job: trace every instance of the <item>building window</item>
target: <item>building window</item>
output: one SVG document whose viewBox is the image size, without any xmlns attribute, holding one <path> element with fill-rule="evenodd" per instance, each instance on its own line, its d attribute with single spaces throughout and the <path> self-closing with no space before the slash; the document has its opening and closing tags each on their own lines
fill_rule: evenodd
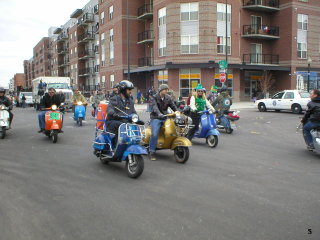
<svg viewBox="0 0 320 240">
<path fill-rule="evenodd" d="M 159 9 L 158 12 L 158 26 L 165 25 L 166 23 L 166 8 L 161 8 L 163 9 Z"/>
<path fill-rule="evenodd" d="M 298 58 L 306 59 L 307 57 L 307 44 L 305 43 L 297 43 L 298 53 L 297 52 Z"/>
<path fill-rule="evenodd" d="M 197 54 L 199 51 L 199 36 L 181 36 L 181 53 L 184 54 Z"/>
<path fill-rule="evenodd" d="M 222 36 L 217 36 L 217 53 L 220 54 L 225 54 L 226 42 L 226 38 Z M 231 39 L 232 38 L 228 37 L 228 55 L 231 55 Z"/>
<path fill-rule="evenodd" d="M 100 16 L 101 24 L 104 24 L 104 12 L 101 12 Z"/>
<path fill-rule="evenodd" d="M 113 5 L 109 7 L 109 19 L 112 19 L 113 18 L 113 14 L 114 10 Z"/>
<path fill-rule="evenodd" d="M 114 74 L 113 74 L 111 75 L 110 76 L 110 88 L 113 88 L 114 84 L 114 79 L 115 81 Z"/>
<path fill-rule="evenodd" d="M 188 97 L 189 93 L 193 91 L 192 90 L 196 88 L 196 87 L 201 81 L 201 69 L 196 68 L 193 68 L 189 69 L 180 69 L 180 73 L 179 77 L 180 81 L 179 80 L 180 90 L 180 96 L 184 97 Z"/>
<path fill-rule="evenodd" d="M 232 45 L 231 36 L 231 5 L 227 4 L 227 15 L 226 12 L 226 5 L 218 2 L 217 7 L 217 53 L 220 54 L 225 54 L 226 52 L 226 42 L 228 45 L 228 55 L 231 55 L 231 43 Z M 226 27 L 227 29 L 227 38 L 226 35 Z M 227 20 L 227 27 L 226 24 L 226 18 Z"/>
<path fill-rule="evenodd" d="M 181 21 L 198 21 L 198 18 L 199 6 L 198 2 L 193 2 L 195 3 L 184 3 L 180 5 L 181 15 Z"/>
<path fill-rule="evenodd" d="M 161 70 L 159 71 L 158 72 L 158 86 L 160 86 L 162 84 L 168 84 L 168 70 Z"/>
<path fill-rule="evenodd" d="M 110 29 L 110 43 L 109 47 L 110 55 L 110 64 L 113 65 L 114 63 L 114 30 L 112 29 Z"/>
<path fill-rule="evenodd" d="M 158 27 L 159 37 L 158 41 L 159 57 L 166 56 L 166 8 L 163 8 L 158 10 Z"/>
<path fill-rule="evenodd" d="M 298 14 L 298 30 L 306 30 L 307 32 L 308 28 L 308 15 L 300 14 Z"/>
<path fill-rule="evenodd" d="M 165 38 L 163 39 L 159 39 L 159 57 L 165 56 L 166 54 L 166 40 Z"/>
</svg>

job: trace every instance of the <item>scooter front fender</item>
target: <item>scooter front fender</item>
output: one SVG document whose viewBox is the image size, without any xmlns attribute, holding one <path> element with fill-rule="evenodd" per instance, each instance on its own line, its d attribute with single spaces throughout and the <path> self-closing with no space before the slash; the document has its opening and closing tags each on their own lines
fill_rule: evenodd
<svg viewBox="0 0 320 240">
<path fill-rule="evenodd" d="M 216 129 L 212 129 L 208 131 L 206 135 L 206 138 L 211 135 L 216 135 L 216 136 L 220 135 L 220 132 Z"/>
<path fill-rule="evenodd" d="M 188 147 L 192 146 L 192 144 L 190 140 L 188 138 L 184 137 L 177 137 L 173 142 L 171 146 L 171 150 L 173 150 L 177 147 Z"/>
<path fill-rule="evenodd" d="M 145 147 L 143 147 L 139 145 L 132 145 L 128 147 L 123 154 L 121 160 L 123 161 L 127 158 L 129 154 L 140 155 L 147 155 L 148 153 Z"/>
</svg>

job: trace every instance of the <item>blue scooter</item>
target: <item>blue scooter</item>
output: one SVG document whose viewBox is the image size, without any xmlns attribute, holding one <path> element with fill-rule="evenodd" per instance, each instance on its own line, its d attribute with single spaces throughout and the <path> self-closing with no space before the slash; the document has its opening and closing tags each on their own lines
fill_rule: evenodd
<svg viewBox="0 0 320 240">
<path fill-rule="evenodd" d="M 224 131 L 228 134 L 231 134 L 237 127 L 235 122 L 239 120 L 241 116 L 237 115 L 241 112 L 239 111 L 226 111 L 222 113 L 221 112 L 220 117 L 217 118 L 217 128 L 220 130 L 226 130 Z"/>
<path fill-rule="evenodd" d="M 75 104 L 74 113 L 74 119 L 80 127 L 81 125 L 82 127 L 82 121 L 85 120 L 86 110 L 86 109 L 83 103 L 81 102 L 77 102 L 76 106 Z"/>
<path fill-rule="evenodd" d="M 216 120 L 214 115 L 212 111 L 208 110 L 204 110 L 206 111 L 202 111 L 199 127 L 199 130 L 195 133 L 194 137 L 199 138 L 206 138 L 206 142 L 208 145 L 208 146 L 213 148 L 217 146 L 218 144 L 218 137 L 220 134 L 218 130 L 216 128 Z"/>
<path fill-rule="evenodd" d="M 143 126 L 138 125 L 139 121 L 138 115 L 134 114 L 129 116 L 122 117 L 128 120 L 133 123 L 125 123 L 121 124 L 118 130 L 118 139 L 113 139 L 115 138 L 115 134 L 106 131 L 106 126 L 104 123 L 104 129 L 96 138 L 93 145 L 94 151 L 94 155 L 99 158 L 103 164 L 107 164 L 110 162 L 119 162 L 126 161 L 126 170 L 129 177 L 134 178 L 138 178 L 142 173 L 144 169 L 144 161 L 142 155 L 148 155 L 146 148 L 140 145 L 142 138 Z"/>
</svg>

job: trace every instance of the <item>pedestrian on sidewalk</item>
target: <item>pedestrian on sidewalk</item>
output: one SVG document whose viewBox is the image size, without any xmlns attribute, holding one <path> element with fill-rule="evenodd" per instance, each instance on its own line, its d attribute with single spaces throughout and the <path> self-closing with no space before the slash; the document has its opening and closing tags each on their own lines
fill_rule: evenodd
<svg viewBox="0 0 320 240">
<path fill-rule="evenodd" d="M 22 101 L 22 108 L 26 108 L 26 98 L 24 94 L 23 94 L 21 99 Z"/>
</svg>

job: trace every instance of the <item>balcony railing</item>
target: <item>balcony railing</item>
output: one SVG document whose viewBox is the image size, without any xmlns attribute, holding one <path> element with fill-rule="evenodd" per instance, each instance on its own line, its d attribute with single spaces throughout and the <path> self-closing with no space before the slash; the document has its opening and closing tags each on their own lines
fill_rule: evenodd
<svg viewBox="0 0 320 240">
<path fill-rule="evenodd" d="M 60 42 L 68 40 L 68 34 L 66 33 L 62 33 L 57 37 L 57 41 Z"/>
<path fill-rule="evenodd" d="M 243 0 L 243 8 L 249 9 L 257 11 L 278 11 L 279 9 L 279 0 Z"/>
<path fill-rule="evenodd" d="M 149 31 L 145 31 L 138 34 L 138 42 L 139 44 L 143 43 L 147 43 L 155 41 L 154 40 L 154 35 L 153 30 L 147 30 Z"/>
<path fill-rule="evenodd" d="M 83 87 L 83 91 L 96 91 L 100 89 L 100 86 L 98 85 L 86 85 L 84 86 Z"/>
<path fill-rule="evenodd" d="M 94 27 L 93 31 L 97 34 L 99 34 L 99 23 L 97 23 Z"/>
<path fill-rule="evenodd" d="M 67 54 L 69 52 L 69 48 L 67 47 L 62 47 L 64 48 L 59 48 L 58 50 L 58 54 Z"/>
<path fill-rule="evenodd" d="M 95 38 L 95 34 L 94 36 L 93 32 L 89 31 L 91 32 L 87 31 L 89 32 L 85 32 L 85 33 L 78 36 L 78 42 L 81 42 L 84 41 L 82 42 L 94 40 Z"/>
<path fill-rule="evenodd" d="M 279 55 L 265 54 L 244 54 L 243 57 L 243 63 L 250 64 L 255 64 L 259 65 L 263 64 L 268 65 L 278 65 L 279 63 Z"/>
<path fill-rule="evenodd" d="M 138 8 L 138 19 L 145 19 L 152 18 L 153 14 L 153 5 L 151 4 L 144 4 L 144 5 Z"/>
<path fill-rule="evenodd" d="M 279 37 L 279 27 L 274 26 L 262 25 L 252 24 L 250 25 L 244 25 L 243 28 L 243 37 L 252 38 L 271 39 L 278 39 Z"/>
<path fill-rule="evenodd" d="M 139 58 L 138 61 L 138 67 L 140 67 L 153 66 L 153 58 L 149 57 L 144 57 L 146 58 Z"/>
<path fill-rule="evenodd" d="M 94 13 L 97 14 L 99 13 L 99 5 L 98 4 L 94 6 Z"/>
<path fill-rule="evenodd" d="M 90 75 L 94 73 L 94 69 L 92 68 L 86 68 L 82 69 L 79 69 L 79 76 L 81 76 Z"/>
<path fill-rule="evenodd" d="M 90 50 L 80 51 L 78 54 L 78 56 L 80 59 L 93 58 L 95 57 L 95 52 L 93 50 L 89 49 Z"/>
<path fill-rule="evenodd" d="M 78 19 L 77 24 L 80 25 L 88 25 L 90 23 L 94 22 L 94 14 L 90 13 L 85 13 L 82 17 Z"/>
</svg>

